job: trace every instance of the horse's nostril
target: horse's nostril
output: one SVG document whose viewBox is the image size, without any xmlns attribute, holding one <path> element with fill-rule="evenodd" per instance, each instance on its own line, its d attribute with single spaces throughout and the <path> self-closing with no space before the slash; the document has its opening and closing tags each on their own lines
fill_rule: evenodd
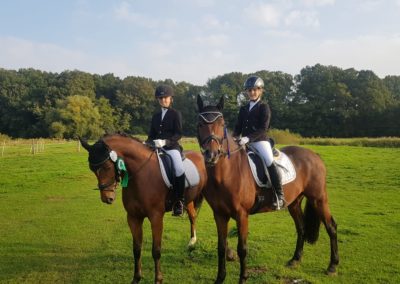
<svg viewBox="0 0 400 284">
<path fill-rule="evenodd" d="M 107 204 L 112 204 L 114 200 L 113 198 L 107 198 L 106 200 Z"/>
</svg>

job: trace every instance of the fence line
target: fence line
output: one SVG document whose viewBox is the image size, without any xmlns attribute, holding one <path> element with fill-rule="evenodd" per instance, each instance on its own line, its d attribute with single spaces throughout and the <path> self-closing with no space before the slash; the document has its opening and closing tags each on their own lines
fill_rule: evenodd
<svg viewBox="0 0 400 284">
<path fill-rule="evenodd" d="M 68 145 L 75 145 L 76 141 L 69 141 L 63 140 L 59 141 L 55 140 L 48 140 L 40 138 L 41 139 L 30 139 L 17 141 L 13 140 L 8 141 L 4 140 L 0 142 L 1 148 L 1 157 L 4 157 L 18 155 L 22 155 L 26 154 L 34 156 L 40 153 L 44 153 L 48 150 L 55 146 Z M 73 148 L 76 152 L 80 152 L 80 143 L 78 140 L 78 148 Z"/>
</svg>

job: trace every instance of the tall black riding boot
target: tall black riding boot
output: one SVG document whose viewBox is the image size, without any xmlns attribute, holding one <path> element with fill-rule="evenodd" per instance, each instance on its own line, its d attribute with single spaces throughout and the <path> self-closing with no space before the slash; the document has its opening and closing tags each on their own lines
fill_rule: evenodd
<svg viewBox="0 0 400 284">
<path fill-rule="evenodd" d="M 277 196 L 277 200 L 273 204 L 277 210 L 279 210 L 283 208 L 286 204 L 284 197 L 283 189 L 282 187 L 281 176 L 279 172 L 275 163 L 274 161 L 269 168 L 268 166 L 269 174 L 270 172 L 271 182 L 272 184 Z"/>
<path fill-rule="evenodd" d="M 175 182 L 174 191 L 175 189 L 176 200 L 177 200 L 173 206 L 173 216 L 182 216 L 183 214 L 184 199 L 185 179 L 185 174 L 182 174 L 181 176 L 174 178 L 176 179 Z"/>
</svg>

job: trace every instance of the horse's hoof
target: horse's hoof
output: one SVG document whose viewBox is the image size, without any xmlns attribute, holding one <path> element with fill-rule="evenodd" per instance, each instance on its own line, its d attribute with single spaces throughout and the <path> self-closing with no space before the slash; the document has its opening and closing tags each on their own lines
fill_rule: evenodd
<svg viewBox="0 0 400 284">
<path fill-rule="evenodd" d="M 227 248 L 226 255 L 226 260 L 229 261 L 235 261 L 236 259 L 235 251 L 229 248 Z"/>
<path fill-rule="evenodd" d="M 197 241 L 198 240 L 194 237 L 192 238 L 191 238 L 188 244 L 188 248 L 190 249 L 194 247 Z"/>
<path fill-rule="evenodd" d="M 337 272 L 335 267 L 329 267 L 326 272 L 327 275 L 330 276 L 337 276 Z"/>
<path fill-rule="evenodd" d="M 131 284 L 138 284 L 140 281 L 142 277 L 140 276 L 135 276 L 132 280 Z"/>
<path fill-rule="evenodd" d="M 300 262 L 300 260 L 296 260 L 292 259 L 291 260 L 287 262 L 286 267 L 291 268 L 295 268 L 299 266 Z"/>
</svg>

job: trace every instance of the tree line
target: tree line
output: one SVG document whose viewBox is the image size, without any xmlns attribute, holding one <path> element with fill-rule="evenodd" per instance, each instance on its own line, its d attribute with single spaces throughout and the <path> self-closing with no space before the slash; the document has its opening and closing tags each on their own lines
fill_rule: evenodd
<svg viewBox="0 0 400 284">
<path fill-rule="evenodd" d="M 194 85 L 186 82 L 176 82 L 172 80 L 156 81 L 149 78 L 130 76 L 122 79 L 112 74 L 98 75 L 75 70 L 58 73 L 45 72 L 33 69 L 8 70 L 0 68 L 0 133 L 16 138 L 32 138 L 39 137 L 72 138 L 78 135 L 95 139 L 105 133 L 121 131 L 136 135 L 147 133 L 152 114 L 159 108 L 154 98 L 154 92 L 157 85 L 163 83 L 172 85 L 175 91 L 174 106 L 182 112 L 184 136 L 195 136 L 197 121 L 196 96 L 200 94 L 208 101 L 212 103 L 225 96 L 224 116 L 230 129 L 234 127 L 239 106 L 242 101 L 243 83 L 248 76 L 254 74 L 261 77 L 266 83 L 263 99 L 269 102 L 272 112 L 271 127 L 277 129 L 286 129 L 306 137 L 365 137 L 400 136 L 400 76 L 387 76 L 382 79 L 369 70 L 342 69 L 337 67 L 318 64 L 314 66 L 306 66 L 295 76 L 285 73 L 262 70 L 251 74 L 236 72 L 229 73 L 212 78 L 203 86 Z"/>
</svg>

